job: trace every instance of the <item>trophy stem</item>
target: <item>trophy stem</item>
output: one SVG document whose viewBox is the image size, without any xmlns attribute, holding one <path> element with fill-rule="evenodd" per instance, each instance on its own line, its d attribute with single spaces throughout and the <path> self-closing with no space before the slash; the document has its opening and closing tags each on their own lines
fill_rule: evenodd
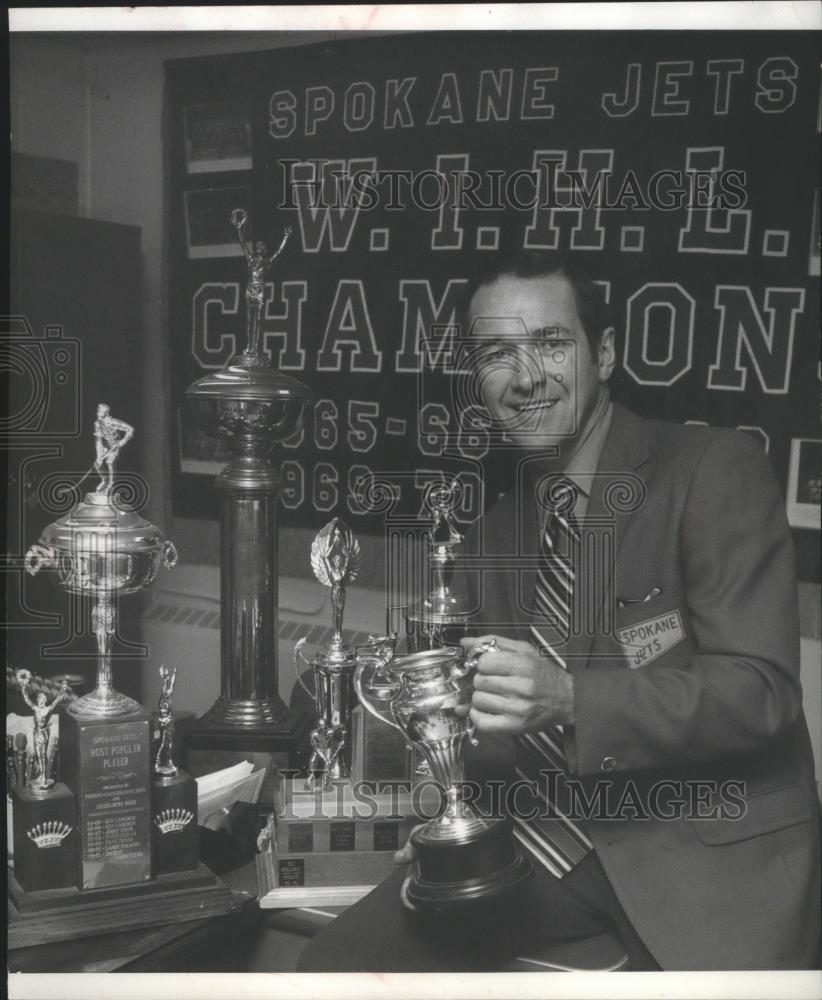
<svg viewBox="0 0 822 1000">
<path fill-rule="evenodd" d="M 416 743 L 430 767 L 433 779 L 447 789 L 464 781 L 464 758 L 462 748 L 465 738 L 465 734 L 461 733 L 440 740 L 420 742 Z"/>
<path fill-rule="evenodd" d="M 109 593 L 103 592 L 97 595 L 97 599 L 92 609 L 92 627 L 96 635 L 98 651 L 97 682 L 97 690 L 102 694 L 107 694 L 112 691 L 111 642 L 115 630 L 116 620 L 116 610 Z"/>
<path fill-rule="evenodd" d="M 116 629 L 116 607 L 110 591 L 97 591 L 91 613 L 92 628 L 96 635 L 98 655 L 96 685 L 95 690 L 71 702 L 66 710 L 76 718 L 109 718 L 129 715 L 141 711 L 141 707 L 137 701 L 116 691 L 112 682 L 111 645 Z"/>
<path fill-rule="evenodd" d="M 208 719 L 217 724 L 248 727 L 275 726 L 287 729 L 292 725 L 291 716 L 278 691 L 277 609 L 278 601 L 278 531 L 277 504 L 282 481 L 278 470 L 258 448 L 251 445 L 218 477 L 216 484 L 221 493 L 221 694 L 208 713 Z"/>
</svg>

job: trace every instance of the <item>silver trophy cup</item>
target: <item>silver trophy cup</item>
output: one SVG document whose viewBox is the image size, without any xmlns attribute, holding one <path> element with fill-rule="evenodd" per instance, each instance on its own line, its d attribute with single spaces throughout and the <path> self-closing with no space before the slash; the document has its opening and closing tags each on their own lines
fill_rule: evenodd
<svg viewBox="0 0 822 1000">
<path fill-rule="evenodd" d="M 410 839 L 417 852 L 416 871 L 404 881 L 402 901 L 411 910 L 426 908 L 443 909 L 507 892 L 531 875 L 531 863 L 523 857 L 514 841 L 509 822 L 502 818 L 482 818 L 463 800 L 465 741 L 476 742 L 468 716 L 477 661 L 482 654 L 496 647 L 494 641 L 478 645 L 469 655 L 461 647 L 445 646 L 395 658 L 390 643 L 384 642 L 360 650 L 354 680 L 356 692 L 363 706 L 378 718 L 401 731 L 423 755 L 436 782 L 444 789 L 445 807 L 441 815 L 416 829 Z"/>
<path fill-rule="evenodd" d="M 112 641 L 116 631 L 117 603 L 120 597 L 141 592 L 153 583 L 161 568 L 170 569 L 178 562 L 175 545 L 164 538 L 160 530 L 118 499 L 114 490 L 114 464 L 120 450 L 133 436 L 133 427 L 112 417 L 107 404 L 99 404 L 94 429 L 97 458 L 84 479 L 96 470 L 101 482 L 65 515 L 45 528 L 38 542 L 26 552 L 25 569 L 33 576 L 42 569 L 52 571 L 52 579 L 64 591 L 92 599 L 91 621 L 97 642 L 97 676 L 95 690 L 68 703 L 67 712 L 78 718 L 115 718 L 141 711 L 139 703 L 114 689 L 112 675 Z"/>
</svg>

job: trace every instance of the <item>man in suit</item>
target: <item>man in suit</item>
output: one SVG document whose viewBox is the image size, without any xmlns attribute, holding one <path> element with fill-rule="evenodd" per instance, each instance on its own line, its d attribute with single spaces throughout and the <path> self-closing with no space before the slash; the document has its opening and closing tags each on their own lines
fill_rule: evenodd
<svg viewBox="0 0 822 1000">
<path fill-rule="evenodd" d="M 510 570 L 469 573 L 483 635 L 462 641 L 468 647 L 494 636 L 499 648 L 479 657 L 470 714 L 483 746 L 469 763 L 477 778 L 558 775 L 553 812 L 534 824 L 514 817 L 516 837 L 534 859 L 537 874 L 522 891 L 450 921 L 403 915 L 391 879 L 346 914 L 308 948 L 301 967 L 402 970 L 492 968 L 555 939 L 582 937 L 608 929 L 621 938 L 633 969 L 783 969 L 816 967 L 819 947 L 819 825 L 811 750 L 801 705 L 796 595 L 792 543 L 780 494 L 763 449 L 742 433 L 643 420 L 609 400 L 608 382 L 615 364 L 614 341 L 596 285 L 566 262 L 528 253 L 503 264 L 479 281 L 469 300 L 468 316 L 477 389 L 493 419 L 520 452 L 516 484 L 471 534 L 468 549 L 475 557 L 509 555 Z"/>
</svg>

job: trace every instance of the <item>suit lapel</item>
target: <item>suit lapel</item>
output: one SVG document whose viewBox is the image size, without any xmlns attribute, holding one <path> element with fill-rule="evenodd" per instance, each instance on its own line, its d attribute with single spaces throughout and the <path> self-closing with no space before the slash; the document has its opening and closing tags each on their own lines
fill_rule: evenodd
<svg viewBox="0 0 822 1000">
<path fill-rule="evenodd" d="M 615 403 L 612 420 L 592 486 L 583 529 L 584 548 L 582 565 L 578 567 L 576 587 L 580 598 L 578 606 L 583 616 L 583 627 L 567 643 L 567 659 L 572 662 L 588 661 L 595 636 L 610 623 L 610 608 L 614 606 L 614 571 L 626 528 L 635 512 L 640 509 L 644 501 L 650 451 L 646 426 L 642 419 Z"/>
</svg>

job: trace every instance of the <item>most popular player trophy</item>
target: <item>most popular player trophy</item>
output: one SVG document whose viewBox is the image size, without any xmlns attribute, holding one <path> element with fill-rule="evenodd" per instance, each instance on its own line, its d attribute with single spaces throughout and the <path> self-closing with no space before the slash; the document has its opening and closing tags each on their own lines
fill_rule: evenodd
<svg viewBox="0 0 822 1000">
<path fill-rule="evenodd" d="M 298 381 L 277 371 L 263 351 L 261 329 L 266 272 L 282 251 L 290 233 L 287 229 L 278 249 L 270 254 L 261 241 L 250 245 L 246 237 L 247 215 L 238 209 L 230 216 L 247 259 L 249 274 L 246 297 L 247 346 L 224 369 L 206 374 L 187 389 L 186 396 L 202 431 L 228 441 L 234 456 L 214 482 L 221 496 L 221 696 L 187 738 L 189 764 L 204 752 L 213 765 L 224 751 L 280 748 L 290 755 L 304 735 L 306 717 L 292 715 L 279 696 L 277 652 L 278 556 L 277 501 L 284 480 L 270 456 L 273 445 L 291 436 L 300 426 L 304 406 L 313 398 L 309 389 Z"/>
<path fill-rule="evenodd" d="M 306 787 L 328 789 L 334 780 L 350 777 L 350 760 L 351 711 L 355 701 L 353 689 L 353 673 L 356 666 L 356 656 L 353 648 L 345 644 L 342 634 L 346 587 L 357 579 L 360 566 L 360 547 L 355 535 L 343 520 L 335 518 L 317 533 L 311 548 L 311 566 L 317 580 L 331 590 L 333 633 L 330 640 L 318 648 L 312 661 L 307 660 L 301 651 L 307 639 L 300 639 L 294 649 L 295 668 L 301 661 L 314 671 L 314 692 L 303 685 L 317 706 L 318 720 L 310 738 L 311 750 Z M 303 683 L 298 671 L 298 679 Z"/>
<path fill-rule="evenodd" d="M 229 889 L 199 862 L 191 825 L 196 814 L 196 787 L 176 772 L 171 756 L 171 692 L 175 675 L 166 673 L 159 719 L 163 732 L 153 773 L 150 716 L 137 702 L 114 689 L 111 664 L 118 598 L 150 587 L 161 567 L 172 568 L 177 558 L 173 544 L 123 502 L 115 487 L 115 458 L 134 431 L 129 425 L 112 417 L 106 404 L 99 405 L 95 424 L 96 460 L 86 477 L 96 470 L 100 476 L 98 487 L 48 528 L 25 556 L 31 574 L 47 568 L 62 589 L 92 600 L 91 619 L 97 642 L 97 683 L 93 693 L 68 701 L 59 719 L 60 781 L 53 776 L 54 740 L 48 725 L 68 692 L 65 682 L 50 704 L 44 692 L 29 698 L 30 674 L 19 670 L 17 677 L 25 701 L 33 709 L 32 740 L 36 772 L 30 783 L 14 788 L 14 872 L 9 879 L 9 943 L 16 947 L 229 912 L 235 907 Z"/>
</svg>

